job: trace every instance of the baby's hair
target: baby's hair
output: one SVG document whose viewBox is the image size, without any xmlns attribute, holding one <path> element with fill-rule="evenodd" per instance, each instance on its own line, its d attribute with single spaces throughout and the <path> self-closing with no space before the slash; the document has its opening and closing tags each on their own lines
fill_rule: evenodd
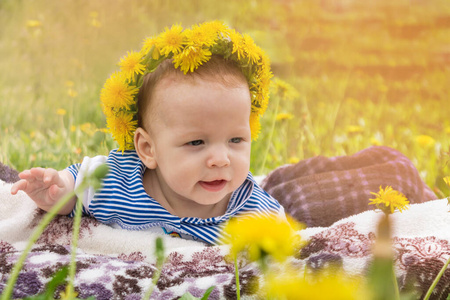
<svg viewBox="0 0 450 300">
<path fill-rule="evenodd" d="M 206 80 L 214 81 L 222 84 L 227 87 L 233 88 L 244 84 L 248 86 L 247 80 L 236 62 L 225 59 L 221 56 L 217 55 L 212 55 L 210 60 L 204 63 L 193 72 L 185 74 L 180 70 L 175 68 L 171 60 L 166 60 L 161 63 L 155 71 L 146 75 L 142 86 L 139 91 L 137 103 L 138 113 L 138 127 L 144 127 L 144 116 L 149 108 L 152 98 L 152 94 L 156 86 L 163 78 L 171 76 L 185 80 L 195 80 L 195 78 L 199 78 Z"/>
</svg>

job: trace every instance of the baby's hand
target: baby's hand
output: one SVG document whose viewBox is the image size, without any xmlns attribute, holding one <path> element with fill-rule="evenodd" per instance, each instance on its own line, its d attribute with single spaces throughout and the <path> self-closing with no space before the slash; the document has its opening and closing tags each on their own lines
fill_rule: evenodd
<svg viewBox="0 0 450 300">
<path fill-rule="evenodd" d="M 42 168 L 31 168 L 33 169 L 23 171 L 18 175 L 21 179 L 12 186 L 11 190 L 11 194 L 15 195 L 20 190 L 24 191 L 37 205 L 37 206 L 46 211 L 50 210 L 52 206 L 62 199 L 62 197 L 70 192 L 74 190 L 74 179 L 68 170 L 59 171 L 50 168 L 46 169 Z M 75 203 L 75 198 L 58 213 L 63 214 L 69 214 Z"/>
</svg>

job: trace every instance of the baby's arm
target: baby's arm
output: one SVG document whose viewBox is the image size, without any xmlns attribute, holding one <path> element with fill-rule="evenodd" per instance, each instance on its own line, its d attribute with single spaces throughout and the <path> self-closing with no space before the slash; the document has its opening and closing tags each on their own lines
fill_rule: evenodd
<svg viewBox="0 0 450 300">
<path fill-rule="evenodd" d="M 42 168 L 31 168 L 33 169 L 23 171 L 18 175 L 21 179 L 12 186 L 11 191 L 13 195 L 17 194 L 19 190 L 23 190 L 36 203 L 38 207 L 46 211 L 48 211 L 67 194 L 74 190 L 74 179 L 72 174 L 66 170 L 59 171 L 50 168 L 46 169 Z M 73 209 L 76 202 L 76 197 L 73 197 L 58 213 L 62 215 L 68 215 Z"/>
</svg>

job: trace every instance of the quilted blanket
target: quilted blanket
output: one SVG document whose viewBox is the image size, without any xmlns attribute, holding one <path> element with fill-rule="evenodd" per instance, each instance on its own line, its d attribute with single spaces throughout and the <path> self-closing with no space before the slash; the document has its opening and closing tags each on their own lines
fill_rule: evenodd
<svg viewBox="0 0 450 300">
<path fill-rule="evenodd" d="M 280 202 L 289 214 L 309 227 L 318 226 L 328 226 L 343 218 L 371 209 L 367 204 L 367 199 L 373 198 L 372 192 L 377 192 L 380 186 L 390 186 L 394 189 L 403 193 L 411 203 L 419 203 L 438 198 L 421 178 L 413 163 L 404 155 L 398 151 L 389 147 L 381 146 L 373 146 L 351 155 L 331 157 L 317 156 L 301 161 L 297 164 L 282 166 L 269 173 L 262 183 L 262 187 Z"/>
<path fill-rule="evenodd" d="M 156 269 L 154 250 L 156 236 L 151 232 L 114 229 L 93 219 L 83 217 L 76 257 L 77 265 L 75 288 L 80 299 L 93 296 L 97 299 L 140 299 L 151 284 L 151 279 Z M 450 213 L 447 199 L 425 201 L 436 198 L 426 186 L 420 186 L 416 192 L 409 195 L 416 198 L 409 210 L 392 215 L 393 233 L 392 240 L 395 257 L 395 269 L 400 289 L 405 289 L 412 281 L 418 292 L 417 299 L 422 298 L 433 280 L 450 256 Z M 360 210 L 334 221 L 327 221 L 327 225 L 312 225 L 298 232 L 308 243 L 290 259 L 301 273 L 306 265 L 312 270 L 319 270 L 332 263 L 339 263 L 348 274 L 364 277 L 373 259 L 371 250 L 376 237 L 376 226 L 381 216 L 380 212 L 371 210 L 367 203 L 370 195 L 359 198 Z M 166 251 L 166 258 L 161 275 L 151 299 L 177 299 L 186 292 L 200 298 L 208 287 L 215 286 L 209 299 L 236 299 L 234 265 L 227 257 L 229 248 L 225 246 L 210 246 L 197 242 L 168 236 L 162 236 Z M 50 224 L 34 246 L 25 263 L 14 289 L 13 298 L 19 298 L 42 293 L 53 274 L 60 268 L 69 263 L 72 227 L 72 219 L 59 215 Z M 2 292 L 14 264 L 24 249 L 28 238 L 45 214 L 23 192 L 14 197 L 10 193 L 11 184 L 0 180 L 0 292 Z M 239 268 L 242 299 L 263 299 L 260 289 L 264 278 L 255 264 L 241 260 Z M 450 269 L 446 270 L 430 299 L 446 299 L 450 291 Z M 285 204 L 294 203 L 296 190 L 291 193 L 286 189 L 288 197 L 281 200 Z M 343 199 L 328 206 L 324 202 L 322 210 L 334 210 L 341 214 L 333 205 L 342 205 Z M 407 173 L 409 180 L 397 178 L 397 182 L 413 182 L 418 179 Z M 343 172 L 360 172 L 365 166 L 356 166 Z M 326 183 L 322 186 L 316 177 L 317 191 L 329 187 Z M 298 180 L 298 175 L 285 182 Z M 415 187 L 404 185 L 412 191 Z M 286 171 L 295 166 L 284 167 Z M 16 177 L 12 175 L 10 181 L 14 181 Z M 62 291 L 62 286 L 56 293 Z"/>
</svg>

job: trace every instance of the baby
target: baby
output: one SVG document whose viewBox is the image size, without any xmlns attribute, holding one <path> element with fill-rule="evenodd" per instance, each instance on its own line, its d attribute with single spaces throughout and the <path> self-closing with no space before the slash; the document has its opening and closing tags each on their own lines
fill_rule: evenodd
<svg viewBox="0 0 450 300">
<path fill-rule="evenodd" d="M 279 203 L 258 186 L 249 171 L 251 144 L 259 132 L 259 117 L 267 107 L 270 72 L 267 58 L 248 36 L 240 34 L 219 22 L 209 22 L 184 30 L 176 24 L 156 38 L 147 39 L 141 52 L 131 52 L 120 61 L 121 72 L 113 74 L 105 84 L 101 94 L 102 107 L 107 119 L 109 129 L 120 146 L 118 150 L 111 151 L 108 157 L 100 156 L 84 159 L 82 164 L 78 164 L 61 171 L 52 169 L 34 168 L 20 173 L 21 180 L 12 186 L 11 193 L 15 194 L 20 190 L 25 191 L 40 208 L 47 211 L 67 193 L 75 189 L 93 166 L 106 162 L 110 169 L 102 184 L 102 188 L 95 192 L 91 189 L 83 192 L 83 214 L 91 216 L 104 223 L 132 230 L 149 230 L 214 244 L 220 241 L 223 224 L 233 216 L 253 214 L 278 215 L 285 219 L 284 210 Z M 59 213 L 73 215 L 77 198 L 73 198 Z"/>
</svg>

